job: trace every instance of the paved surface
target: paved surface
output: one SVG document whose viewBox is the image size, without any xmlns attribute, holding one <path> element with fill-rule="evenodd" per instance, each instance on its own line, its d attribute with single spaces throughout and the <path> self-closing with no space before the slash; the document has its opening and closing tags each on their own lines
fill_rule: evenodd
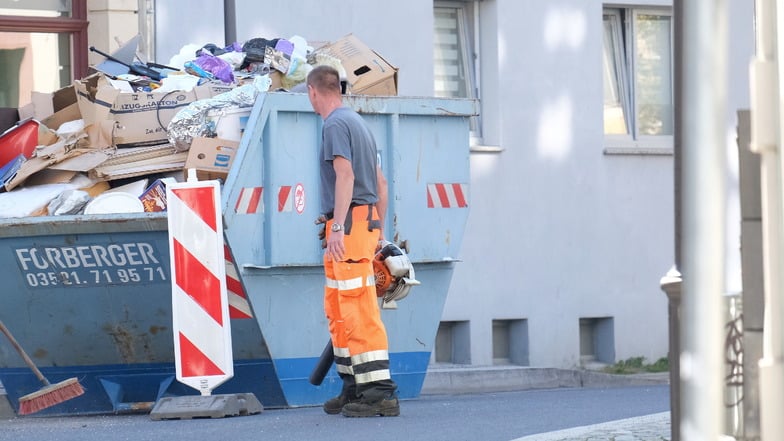
<svg viewBox="0 0 784 441">
<path fill-rule="evenodd" d="M 626 419 L 588 426 L 574 428 L 558 431 L 533 435 L 520 438 L 512 441 L 671 441 L 670 412 L 663 412 L 646 416 Z"/>
<path fill-rule="evenodd" d="M 662 395 L 654 391 L 667 391 L 668 374 L 621 376 L 578 370 L 508 367 L 469 368 L 450 366 L 435 366 L 429 369 L 420 399 L 406 402 L 407 418 L 384 420 L 383 426 L 400 424 L 408 433 L 437 433 L 450 440 L 477 439 L 477 429 L 486 440 L 489 433 L 500 441 L 670 441 L 670 414 L 662 409 Z M 187 433 L 191 428 L 201 426 L 216 428 L 229 424 L 236 434 L 248 433 L 248 427 L 254 427 L 266 439 L 297 439 L 297 430 L 303 431 L 300 435 L 312 434 L 313 427 L 325 427 L 327 420 L 331 429 L 357 429 L 358 425 L 367 425 L 366 431 L 378 430 L 381 419 L 331 419 L 318 408 L 265 411 L 259 419 L 251 417 L 216 421 L 206 424 L 195 420 L 187 421 L 151 422 L 147 415 L 50 418 L 15 418 L 11 412 L 10 419 L 0 423 L 0 440 L 27 439 L 98 440 L 110 433 L 114 439 L 167 439 L 171 441 L 195 438 Z M 618 403 L 630 398 L 627 411 L 608 411 L 610 403 Z M 474 409 L 497 409 L 488 414 L 474 414 Z M 256 425 L 256 421 L 264 421 L 267 431 Z M 498 408 L 498 399 L 507 401 L 503 408 Z M 606 421 L 608 416 L 615 421 L 586 425 L 598 421 Z M 560 422 L 546 419 L 560 415 Z M 275 438 L 279 432 L 290 438 Z M 521 395 L 507 391 L 526 391 Z M 632 387 L 614 389 L 617 385 Z M 0 399 L 0 419 L 3 407 Z"/>
</svg>

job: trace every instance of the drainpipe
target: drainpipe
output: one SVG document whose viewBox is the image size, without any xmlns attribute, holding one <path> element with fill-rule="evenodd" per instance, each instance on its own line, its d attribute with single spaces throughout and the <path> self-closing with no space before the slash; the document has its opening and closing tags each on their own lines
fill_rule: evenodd
<svg viewBox="0 0 784 441">
<path fill-rule="evenodd" d="M 784 249 L 782 229 L 782 167 L 779 149 L 780 139 L 779 91 L 782 87 L 777 61 L 781 56 L 776 24 L 783 12 L 775 0 L 757 0 L 755 13 L 756 29 L 756 55 L 751 65 L 751 150 L 760 154 L 760 168 L 763 236 L 764 292 L 765 301 L 763 333 L 763 357 L 759 363 L 760 430 L 763 441 L 775 441 L 784 439 L 784 419 L 780 416 L 784 406 L 784 350 L 782 338 L 782 318 L 784 314 L 784 304 L 782 300 L 782 263 L 781 254 Z"/>
<path fill-rule="evenodd" d="M 681 187 L 682 111 L 682 82 L 683 8 L 683 0 L 673 0 L 673 58 L 674 62 L 673 77 L 673 94 L 674 98 L 673 115 L 674 123 L 673 146 L 674 222 L 674 266 L 660 282 L 660 286 L 668 298 L 668 324 L 669 334 L 668 349 L 670 393 L 671 441 L 680 441 L 680 414 L 681 410 L 680 387 L 680 328 L 682 279 L 680 274 L 681 264 Z"/>
<path fill-rule="evenodd" d="M 724 427 L 723 388 L 724 367 L 723 360 L 723 297 L 725 289 L 726 155 L 725 131 L 726 127 L 727 17 L 727 0 L 683 2 L 682 68 L 683 94 L 681 121 L 683 138 L 682 151 L 682 319 L 680 366 L 681 406 L 680 439 L 716 441 Z"/>
<path fill-rule="evenodd" d="M 228 46 L 237 41 L 236 22 L 236 4 L 235 0 L 224 0 L 224 32 L 225 46 Z"/>
</svg>

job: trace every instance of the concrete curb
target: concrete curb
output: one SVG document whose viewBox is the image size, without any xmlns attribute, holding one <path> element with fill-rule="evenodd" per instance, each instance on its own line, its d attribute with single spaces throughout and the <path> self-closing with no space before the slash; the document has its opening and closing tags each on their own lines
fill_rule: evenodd
<svg viewBox="0 0 784 441">
<path fill-rule="evenodd" d="M 618 375 L 586 370 L 576 370 L 553 368 L 537 368 L 513 366 L 493 366 L 491 367 L 437 367 L 428 369 L 421 392 L 426 394 L 474 393 L 569 387 L 610 387 L 663 384 L 669 384 L 669 373 Z"/>
</svg>

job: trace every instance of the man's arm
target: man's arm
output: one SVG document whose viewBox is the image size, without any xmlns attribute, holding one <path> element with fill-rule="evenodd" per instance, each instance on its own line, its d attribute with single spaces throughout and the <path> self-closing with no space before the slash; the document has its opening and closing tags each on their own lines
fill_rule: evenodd
<svg viewBox="0 0 784 441">
<path fill-rule="evenodd" d="M 353 192 L 354 174 L 351 162 L 347 159 L 337 155 L 333 160 L 333 168 L 336 174 L 335 191 L 335 205 L 333 211 L 333 221 L 341 225 L 345 225 L 345 221 L 352 198 Z M 344 231 L 331 234 L 327 243 L 327 253 L 332 255 L 333 259 L 339 261 L 343 260 L 345 249 L 343 240 L 344 236 Z"/>
<path fill-rule="evenodd" d="M 379 241 L 384 239 L 384 222 L 388 204 L 388 194 L 387 181 L 379 165 L 377 167 L 377 195 L 378 199 L 376 203 L 376 207 L 381 223 L 381 228 L 379 237 Z"/>
</svg>

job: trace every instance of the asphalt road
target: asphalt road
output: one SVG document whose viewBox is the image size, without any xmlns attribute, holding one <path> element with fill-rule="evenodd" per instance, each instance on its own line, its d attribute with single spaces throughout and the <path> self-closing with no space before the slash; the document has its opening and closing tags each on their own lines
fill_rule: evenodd
<svg viewBox="0 0 784 441">
<path fill-rule="evenodd" d="M 669 385 L 627 387 L 555 389 L 460 395 L 424 395 L 419 398 L 401 402 L 401 417 L 347 418 L 340 415 L 327 415 L 318 407 L 264 410 L 261 414 L 226 418 L 152 421 L 148 415 L 119 415 L 52 417 L 19 417 L 0 421 L 0 440 L 27 441 L 103 441 L 108 440 L 149 441 L 246 440 L 301 440 L 344 441 L 348 439 L 365 439 L 375 441 L 458 441 L 462 440 L 507 441 L 530 435 L 669 411 Z"/>
</svg>

